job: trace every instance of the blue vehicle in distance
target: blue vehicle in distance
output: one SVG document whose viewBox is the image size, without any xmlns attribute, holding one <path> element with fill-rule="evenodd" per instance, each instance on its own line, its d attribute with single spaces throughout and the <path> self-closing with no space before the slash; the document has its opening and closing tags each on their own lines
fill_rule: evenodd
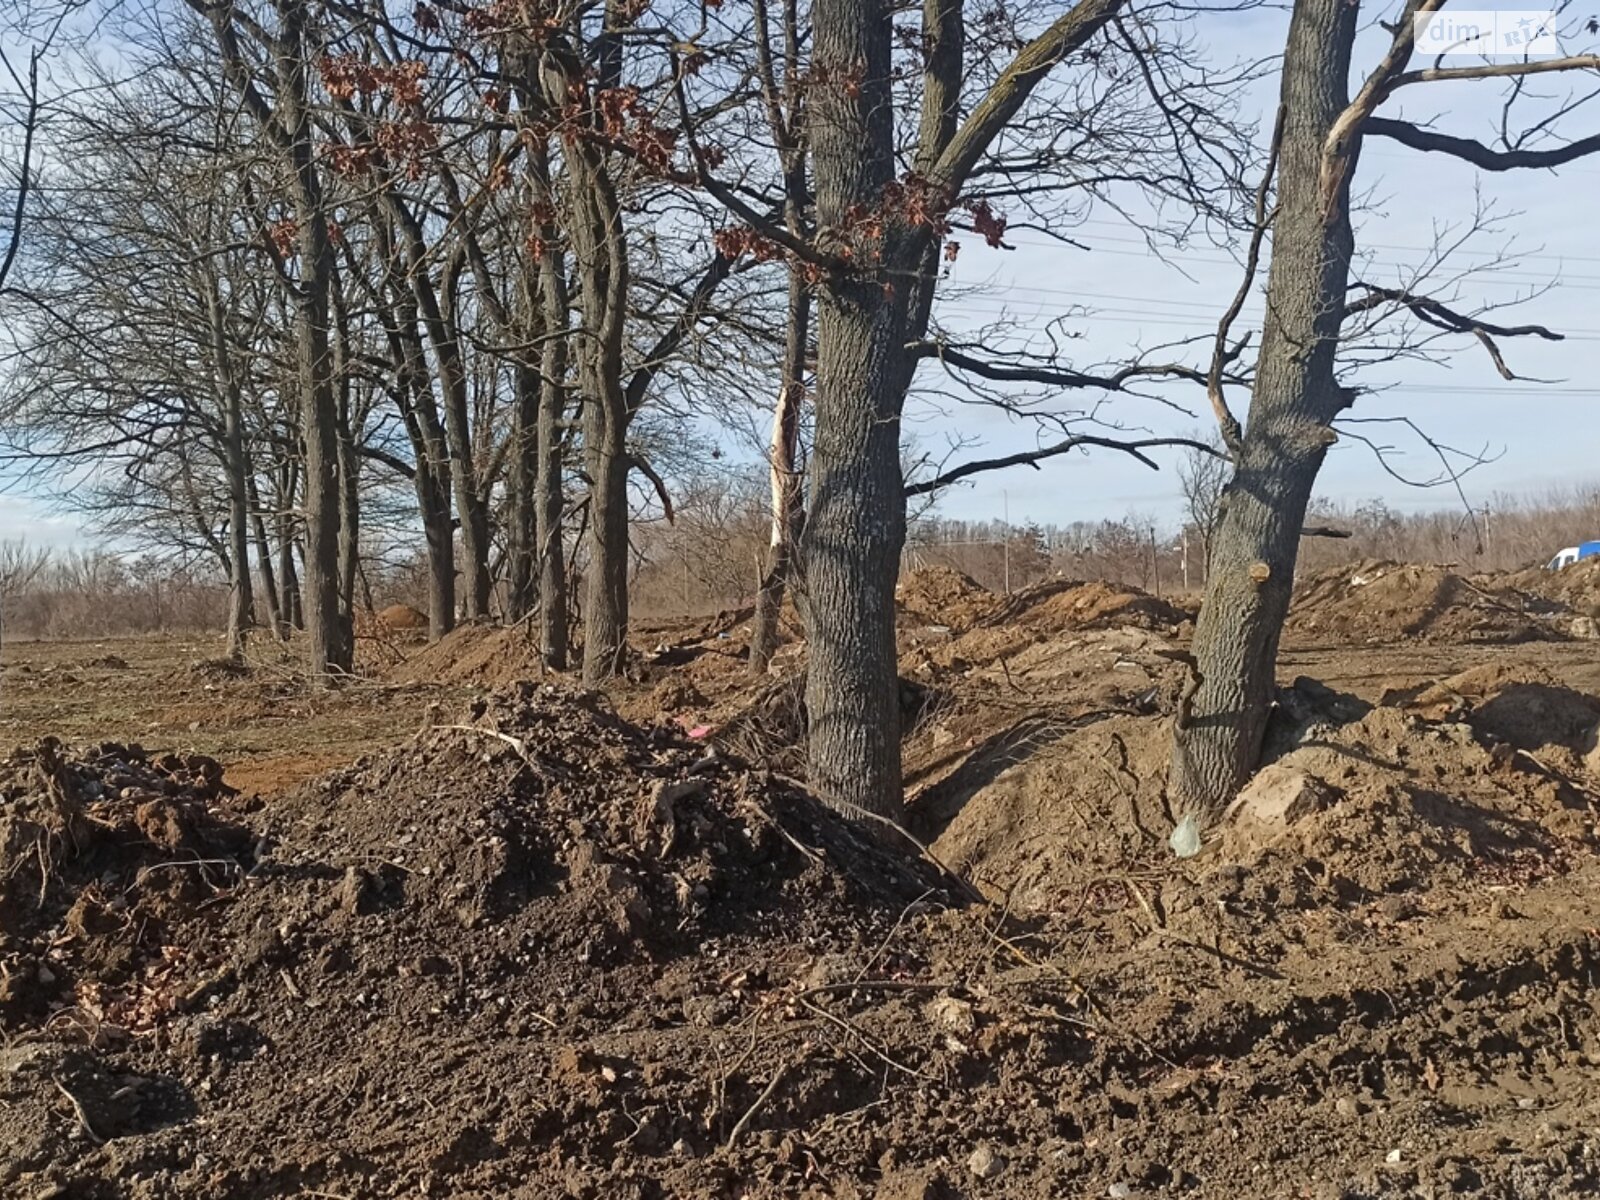
<svg viewBox="0 0 1600 1200">
<path fill-rule="evenodd" d="M 1600 540 L 1592 540 L 1561 550 L 1547 565 L 1548 570 L 1560 570 L 1577 562 L 1591 558 L 1600 557 Z"/>
</svg>

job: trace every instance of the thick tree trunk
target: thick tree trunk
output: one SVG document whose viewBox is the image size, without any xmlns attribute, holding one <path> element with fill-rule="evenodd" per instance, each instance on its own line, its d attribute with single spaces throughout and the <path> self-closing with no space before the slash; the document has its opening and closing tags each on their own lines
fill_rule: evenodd
<svg viewBox="0 0 1600 1200">
<path fill-rule="evenodd" d="M 349 673 L 353 649 L 349 614 L 340 601 L 340 491 L 337 416 L 329 366 L 327 281 L 323 271 L 308 267 L 303 285 L 306 295 L 300 306 L 297 358 L 302 387 L 305 488 L 304 518 L 306 578 L 302 590 L 306 627 L 310 637 L 310 664 L 314 675 Z M 319 208 L 303 215 L 302 256 L 306 261 L 330 261 L 325 220 Z"/>
<path fill-rule="evenodd" d="M 906 522 L 899 451 L 900 415 L 905 388 L 905 290 L 855 270 L 831 273 L 819 296 L 816 426 L 810 507 L 804 537 L 810 656 L 807 686 L 809 782 L 822 798 L 838 805 L 896 818 L 902 811 L 894 592 Z M 891 22 L 884 0 L 816 0 L 816 67 L 832 81 L 857 80 L 855 88 L 836 81 L 816 89 L 813 143 L 818 225 L 825 231 L 846 229 L 851 210 L 872 211 L 893 175 L 892 107 L 889 87 Z M 855 261 L 870 262 L 871 247 L 855 247 Z M 896 261 L 889 245 L 882 260 Z"/>
<path fill-rule="evenodd" d="M 769 469 L 772 507 L 769 549 L 753 619 L 748 667 L 751 675 L 766 675 L 777 646 L 780 615 L 787 583 L 794 568 L 794 543 L 799 530 L 801 511 L 801 482 L 796 470 L 801 407 L 804 397 L 805 360 L 809 336 L 810 294 L 804 280 L 796 269 L 790 274 L 785 354 L 780 392 L 775 410 L 769 456 Z"/>
<path fill-rule="evenodd" d="M 580 139 L 569 139 L 567 146 L 574 183 L 568 196 L 576 209 L 570 232 L 581 286 L 580 301 L 586 332 L 580 372 L 586 464 L 590 478 L 588 560 L 585 583 L 583 676 L 586 686 L 598 686 L 621 671 L 626 646 L 629 550 L 627 484 L 629 465 L 626 440 L 630 416 L 623 380 L 623 348 L 628 280 L 628 263 L 621 211 L 604 159 L 598 150 Z"/>
<path fill-rule="evenodd" d="M 1335 380 L 1335 355 L 1347 288 L 1352 242 L 1347 169 L 1331 192 L 1324 185 L 1324 162 L 1329 131 L 1348 103 L 1348 76 L 1359 7 L 1341 0 L 1297 0 L 1292 17 L 1283 74 L 1284 129 L 1264 328 L 1247 425 L 1211 551 L 1208 583 L 1194 641 L 1195 675 L 1176 719 L 1168 789 L 1175 812 L 1203 827 L 1219 815 L 1257 766 L 1274 692 L 1278 639 L 1288 607 L 1305 512 L 1323 458 L 1334 437 L 1330 425 L 1349 400 Z"/>
<path fill-rule="evenodd" d="M 312 123 L 307 108 L 309 56 L 307 31 L 308 13 L 304 0 L 278 0 L 284 50 L 277 58 L 279 117 L 292 176 L 298 238 L 300 285 L 296 292 L 297 331 L 295 353 L 300 395 L 305 480 L 304 527 L 306 572 L 302 594 L 309 645 L 309 665 L 314 676 L 348 673 L 353 665 L 353 640 L 350 615 L 339 599 L 339 545 L 340 499 L 336 397 L 330 339 L 331 297 L 335 268 Z"/>
<path fill-rule="evenodd" d="M 586 403 L 585 458 L 592 485 L 589 492 L 589 560 L 585 575 L 584 648 L 583 676 L 587 686 L 597 686 L 621 671 L 625 654 L 629 596 L 628 591 L 629 533 L 627 485 L 629 462 L 623 442 L 625 427 L 618 422 L 616 408 L 602 401 Z"/>
</svg>

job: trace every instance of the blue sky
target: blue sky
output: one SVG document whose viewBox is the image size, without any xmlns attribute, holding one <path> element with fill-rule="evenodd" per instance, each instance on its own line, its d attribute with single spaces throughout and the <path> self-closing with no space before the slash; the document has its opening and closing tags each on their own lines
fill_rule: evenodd
<svg viewBox="0 0 1600 1200">
<path fill-rule="evenodd" d="M 1468 475 L 1467 494 L 1476 504 L 1499 492 L 1530 492 L 1600 481 L 1594 408 L 1600 391 L 1600 240 L 1594 236 L 1596 203 L 1600 200 L 1600 156 L 1553 171 L 1482 172 L 1446 156 L 1419 154 L 1382 139 L 1366 141 L 1357 188 L 1369 196 L 1369 210 L 1359 215 L 1357 241 L 1376 261 L 1364 274 L 1376 283 L 1395 283 L 1395 269 L 1421 261 L 1441 229 L 1469 225 L 1480 201 L 1505 214 L 1497 233 L 1480 235 L 1451 261 L 1459 267 L 1508 255 L 1516 262 L 1465 281 L 1452 293 L 1462 307 L 1548 291 L 1497 318 L 1510 324 L 1541 323 L 1568 335 L 1566 341 L 1506 340 L 1500 346 L 1515 373 L 1552 382 L 1504 382 L 1471 339 L 1459 339 L 1442 362 L 1386 365 L 1356 377 L 1358 384 L 1392 389 L 1360 399 L 1353 417 L 1410 416 L 1440 441 L 1501 456 Z M 1226 250 L 1203 244 L 1159 258 L 1108 211 L 1080 230 L 1089 250 L 1066 248 L 1037 233 L 1019 234 L 1015 252 L 992 251 L 969 240 L 953 270 L 956 283 L 990 285 L 981 296 L 941 306 L 940 317 L 953 326 L 1006 314 L 1039 326 L 1075 303 L 1099 310 L 1068 326 L 1082 333 L 1076 365 L 1125 359 L 1132 348 L 1210 332 L 1238 285 L 1241 273 Z M 977 519 L 999 516 L 1058 523 L 1119 517 L 1131 510 L 1174 521 L 1181 508 L 1175 471 L 1155 473 L 1120 455 L 1098 451 L 988 476 L 945 492 L 939 509 L 944 515 Z M 1382 112 L 1417 122 L 1435 118 L 1440 131 L 1492 141 L 1505 85 L 1497 80 L 1417 85 L 1402 92 Z M 1387 474 L 1364 445 L 1345 443 L 1331 450 L 1318 493 L 1343 502 L 1380 497 L 1398 509 L 1460 505 L 1448 491 L 1407 488 Z M 1207 17 L 1201 27 L 1217 54 L 1247 58 L 1274 53 L 1284 42 L 1285 11 Z M 1166 394 L 1196 411 L 1193 420 L 1146 401 L 1118 400 L 1107 412 L 1129 427 L 1170 435 L 1207 427 L 1203 395 L 1175 388 Z M 959 413 L 962 436 L 983 438 L 975 457 L 1028 449 L 1038 444 L 1033 428 L 975 407 Z M 1600 131 L 1600 104 L 1578 111 L 1563 128 L 1576 138 Z M 932 449 L 944 444 L 948 423 L 932 420 L 911 425 Z M 1369 36 L 1357 52 L 1356 78 L 1376 62 L 1382 47 Z M 1431 474 L 1425 448 L 1416 444 L 1395 465 Z M 1254 98 L 1262 127 L 1277 97 L 1274 78 Z M 1259 286 L 1235 331 L 1263 309 Z M 1231 402 L 1242 419 L 1247 397 L 1235 393 Z"/>
<path fill-rule="evenodd" d="M 1600 157 L 1552 171 L 1488 174 L 1439 155 L 1423 155 L 1375 138 L 1363 152 L 1357 189 L 1369 197 L 1359 221 L 1358 244 L 1372 254 L 1374 282 L 1395 282 L 1394 273 L 1425 256 L 1440 230 L 1470 223 L 1477 203 L 1487 202 L 1504 214 L 1499 233 L 1481 235 L 1453 261 L 1459 267 L 1507 254 L 1516 262 L 1463 282 L 1451 296 L 1463 307 L 1549 289 L 1501 319 L 1545 324 L 1569 336 L 1559 344 L 1519 338 L 1501 345 L 1513 370 L 1551 383 L 1502 382 L 1484 353 L 1463 338 L 1441 362 L 1385 365 L 1357 378 L 1360 384 L 1391 389 L 1362 398 L 1353 416 L 1409 415 L 1440 440 L 1501 455 L 1468 477 L 1470 499 L 1600 481 L 1592 407 L 1600 394 L 1600 241 L 1592 234 L 1600 180 Z M 1077 231 L 1090 249 L 1071 249 L 1032 231 L 1015 234 L 1013 251 L 991 250 L 969 236 L 951 275 L 958 292 L 939 305 L 939 318 L 954 329 L 1004 315 L 1039 328 L 1071 308 L 1089 311 L 1070 323 L 1076 366 L 1125 360 L 1133 349 L 1209 332 L 1239 283 L 1239 269 L 1227 250 L 1202 241 L 1158 258 L 1135 231 L 1106 209 Z M 1181 509 L 1175 470 L 1152 472 L 1124 457 L 1101 451 L 987 476 L 944 492 L 939 509 L 946 516 L 1065 523 L 1139 513 L 1174 523 Z M 963 453 L 983 457 L 1036 446 L 1036 430 L 990 408 L 946 406 L 943 415 L 912 403 L 906 429 L 922 450 L 937 456 L 954 435 L 973 443 Z M 1504 84 L 1480 81 L 1413 86 L 1382 111 L 1416 121 L 1434 119 L 1445 132 L 1491 140 Z M 1318 491 L 1329 498 L 1353 502 L 1378 497 L 1403 510 L 1460 504 L 1450 493 L 1409 489 L 1388 476 L 1365 446 L 1343 443 L 1331 452 Z M 1288 13 L 1269 10 L 1206 16 L 1198 27 L 1216 59 L 1253 59 L 1281 48 Z M 72 519 L 51 513 L 0 474 L 0 538 L 66 546 L 81 536 Z M 1192 418 L 1138 398 L 1118 399 L 1106 412 L 1123 426 L 1162 435 L 1206 428 L 1203 397 L 1188 388 L 1166 393 L 1195 411 Z M 1577 112 L 1565 128 L 1575 137 L 1600 131 L 1600 104 Z M 1252 100 L 1262 125 L 1276 98 L 1276 79 L 1257 87 Z M 1357 54 L 1357 75 L 1375 63 L 1381 47 L 1369 37 Z M 1399 463 L 1426 474 L 1432 468 L 1419 444 Z M 1235 329 L 1251 328 L 1261 309 L 1259 286 Z M 1248 398 L 1239 392 L 1231 400 L 1242 418 Z M 1090 398 L 1075 393 L 1060 402 L 1074 408 Z M 1188 356 L 1201 365 L 1198 346 Z"/>
</svg>

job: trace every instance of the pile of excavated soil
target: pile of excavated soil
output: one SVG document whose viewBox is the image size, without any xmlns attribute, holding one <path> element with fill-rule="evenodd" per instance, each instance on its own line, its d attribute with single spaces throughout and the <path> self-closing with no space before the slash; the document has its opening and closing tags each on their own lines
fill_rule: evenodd
<svg viewBox="0 0 1600 1200">
<path fill-rule="evenodd" d="M 488 1196 L 720 1195 L 732 1176 L 802 1182 L 807 1163 L 768 1132 L 832 1115 L 845 1121 L 881 1094 L 886 1060 L 915 1080 L 948 1078 L 939 1032 L 915 1014 L 944 988 L 900 986 L 927 963 L 889 937 L 913 911 L 951 903 L 944 877 L 831 814 L 794 788 L 733 764 L 670 730 L 629 725 L 595 698 L 524 687 L 496 694 L 465 717 L 300 789 L 257 817 L 262 860 L 232 894 L 159 934 L 173 968 L 160 982 L 178 1000 L 91 1049 L 75 1025 L 33 1014 L 34 1037 L 61 1036 L 45 1061 L 0 1072 L 0 1096 L 35 1140 L 13 1149 L 0 1139 L 0 1193 L 32 1196 L 70 1185 L 84 1195 L 118 1194 L 112 1181 L 141 1178 L 141 1196 L 449 1195 Z M 852 1012 L 873 998 L 907 990 L 894 1056 L 852 1025 Z M 121 1077 L 161 1081 L 161 1120 L 130 1128 L 111 1109 Z M 46 1085 L 55 1073 L 86 1108 L 83 1121 Z M 788 1087 L 763 1097 L 776 1072 Z M 678 1179 L 665 1193 L 646 1180 Z"/>
<path fill-rule="evenodd" d="M 51 738 L 31 750 L 18 750 L 0 764 L 0 1037 L 13 1038 L 51 1015 L 93 1035 L 102 1022 L 139 1030 L 158 1018 L 172 998 L 166 988 L 186 953 L 171 943 L 174 929 L 193 916 L 198 906 L 238 882 L 253 837 L 222 806 L 231 795 L 217 761 L 197 755 L 149 755 L 141 748 L 111 743 L 71 752 Z"/>
<path fill-rule="evenodd" d="M 1003 598 L 990 591 L 962 572 L 946 566 L 930 566 L 906 572 L 896 588 L 896 600 L 902 622 L 917 626 L 931 626 L 959 632 L 969 629 L 993 615 L 1003 605 Z"/>
<path fill-rule="evenodd" d="M 1313 574 L 1297 583 L 1285 631 L 1292 638 L 1304 642 L 1362 644 L 1414 639 L 1433 642 L 1510 644 L 1538 640 L 1559 640 L 1568 634 L 1559 618 L 1565 610 L 1540 596 L 1510 587 L 1476 583 L 1439 566 L 1366 561 Z"/>
<path fill-rule="evenodd" d="M 1507 587 L 1544 598 L 1570 613 L 1567 623 L 1572 637 L 1590 640 L 1600 635 L 1600 558 L 1590 558 L 1558 571 L 1537 567 L 1505 576 L 1486 577 L 1488 584 Z"/>
<path fill-rule="evenodd" d="M 1591 1000 L 1600 951 L 1600 863 L 1593 854 L 1591 779 L 1545 741 L 1527 757 L 1501 738 L 1535 736 L 1516 677 L 1448 681 L 1461 704 L 1435 721 L 1416 705 L 1373 707 L 1305 680 L 1281 694 L 1268 775 L 1298 801 L 1275 825 L 1264 792 L 1194 860 L 1171 860 L 1160 787 L 1168 727 L 1160 715 L 1113 714 L 1087 724 L 1039 722 L 1004 746 L 983 745 L 936 823 L 933 855 L 966 865 L 1000 903 L 959 907 L 948 877 L 822 809 L 797 790 L 664 729 L 627 724 L 593 697 L 514 688 L 251 815 L 261 862 L 167 928 L 180 1001 L 127 1035 L 36 1017 L 0 1056 L 0 1194 L 30 1197 L 420 1197 L 611 1200 L 1044 1200 L 1064 1196 L 1273 1200 L 1479 1195 L 1526 1200 L 1591 1196 L 1600 1185 L 1600 1014 Z M 1544 738 L 1581 739 L 1578 707 L 1553 707 Z"/>
<path fill-rule="evenodd" d="M 902 662 L 925 672 L 961 674 L 1011 659 L 1033 647 L 1062 645 L 1062 639 L 1097 631 L 1147 631 L 1162 635 L 1182 635 L 1195 614 L 1170 602 L 1138 590 L 1101 581 L 1080 582 L 1057 580 L 1041 583 L 1005 599 L 981 621 L 952 637 L 930 639 L 902 638 Z"/>
<path fill-rule="evenodd" d="M 1024 624 L 1051 629 L 1085 630 L 1129 627 L 1171 633 L 1195 615 L 1169 601 L 1132 587 L 1095 580 L 1087 582 L 1055 581 L 1043 583 L 1014 596 L 1002 611 L 988 622 L 993 626 L 1016 620 Z"/>
<path fill-rule="evenodd" d="M 491 687 L 542 676 L 537 633 L 525 626 L 505 627 L 469 622 L 460 626 L 438 640 L 416 650 L 386 672 L 386 678 L 401 683 L 473 683 Z"/>
<path fill-rule="evenodd" d="M 411 606 L 403 604 L 393 604 L 377 612 L 374 618 L 375 624 L 385 630 L 392 632 L 409 632 L 424 631 L 429 628 L 429 619 L 428 615 Z"/>
<path fill-rule="evenodd" d="M 1309 811 L 1269 829 L 1245 820 L 1223 824 L 1218 845 L 1195 861 L 1253 865 L 1258 878 L 1269 877 L 1275 906 L 1308 909 L 1374 899 L 1389 893 L 1456 887 L 1466 879 L 1558 870 L 1563 857 L 1591 846 L 1600 759 L 1592 756 L 1600 700 L 1543 681 L 1539 673 L 1478 669 L 1387 705 L 1373 706 L 1305 679 L 1282 691 L 1268 734 L 1267 759 L 1277 785 L 1293 774 Z M 1118 714 L 1078 728 L 1066 723 L 1037 730 L 1023 748 L 1009 743 L 986 774 L 975 763 L 917 800 L 925 814 L 918 824 L 941 859 L 1027 910 L 1053 913 L 1072 906 L 1086 885 L 1109 874 L 1165 870 L 1170 863 L 1165 839 L 1174 822 L 1163 793 L 1171 724 L 1161 717 Z"/>
<path fill-rule="evenodd" d="M 653 624 L 645 622 L 629 632 L 632 649 L 621 685 L 636 684 L 652 685 L 675 679 L 713 691 L 743 673 L 747 658 L 749 609 L 700 620 Z M 419 648 L 384 672 L 388 680 L 406 683 L 472 684 L 488 688 L 504 687 L 520 681 L 544 679 L 553 674 L 542 665 L 537 627 L 530 622 L 511 627 L 469 622 L 431 644 Z M 637 697 L 629 697 L 629 710 L 643 712 Z M 581 648 L 573 648 L 573 666 L 581 661 Z"/>
</svg>

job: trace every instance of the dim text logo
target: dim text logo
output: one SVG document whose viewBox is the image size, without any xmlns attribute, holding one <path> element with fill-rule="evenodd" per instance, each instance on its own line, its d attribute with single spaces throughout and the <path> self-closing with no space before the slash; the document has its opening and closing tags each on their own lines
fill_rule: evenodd
<svg viewBox="0 0 1600 1200">
<path fill-rule="evenodd" d="M 1513 10 L 1456 10 L 1416 15 L 1414 19 L 1416 49 L 1422 55 L 1470 56 L 1480 58 L 1517 59 L 1559 55 L 1554 12 Z"/>
</svg>

